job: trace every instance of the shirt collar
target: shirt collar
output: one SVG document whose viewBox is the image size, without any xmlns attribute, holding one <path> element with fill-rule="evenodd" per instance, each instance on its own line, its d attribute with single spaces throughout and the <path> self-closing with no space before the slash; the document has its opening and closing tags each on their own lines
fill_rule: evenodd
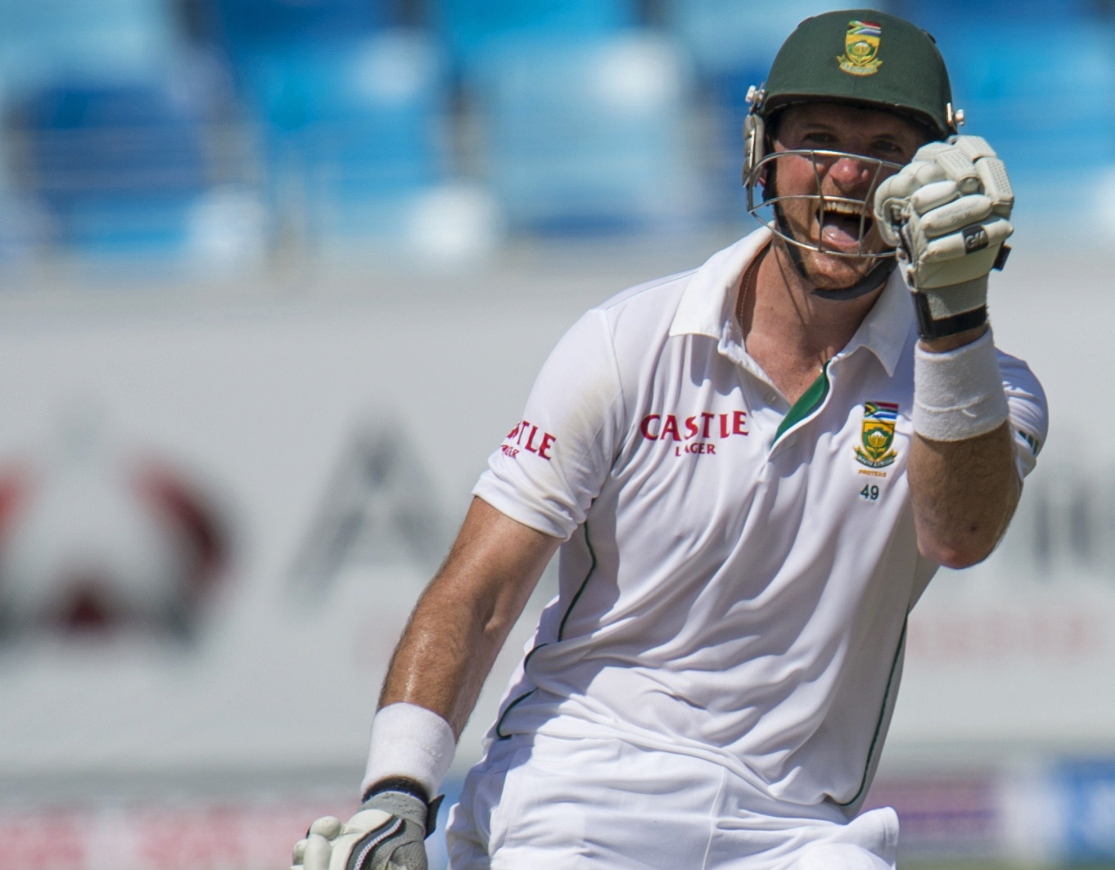
<svg viewBox="0 0 1115 870">
<path fill-rule="evenodd" d="M 847 356 L 861 347 L 867 348 L 877 357 L 889 376 L 893 375 L 914 327 L 914 309 L 907 286 L 902 276 L 902 270 L 900 266 L 892 271 L 882 292 L 853 337 L 841 354 Z"/>
<path fill-rule="evenodd" d="M 669 336 L 704 335 L 719 340 L 722 353 L 737 343 L 742 352 L 742 340 L 733 315 L 741 276 L 749 263 L 770 241 L 772 234 L 767 228 L 760 228 L 732 245 L 714 254 L 690 276 L 669 331 Z M 841 355 L 846 357 L 861 347 L 867 348 L 877 357 L 889 376 L 893 376 L 913 324 L 913 308 L 900 268 L 891 273 L 882 293 Z"/>
<path fill-rule="evenodd" d="M 704 335 L 718 339 L 724 334 L 726 325 L 735 322 L 733 315 L 741 275 L 748 264 L 770 241 L 772 234 L 767 228 L 760 228 L 732 245 L 714 254 L 690 276 L 669 331 L 670 337 L 692 334 Z"/>
</svg>

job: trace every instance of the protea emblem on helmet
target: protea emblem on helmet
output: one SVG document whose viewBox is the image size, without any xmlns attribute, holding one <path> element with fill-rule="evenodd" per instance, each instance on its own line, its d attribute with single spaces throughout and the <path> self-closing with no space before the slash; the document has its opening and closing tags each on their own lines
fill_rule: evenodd
<svg viewBox="0 0 1115 870">
<path fill-rule="evenodd" d="M 881 25 L 872 22 L 853 20 L 849 22 L 845 40 L 845 53 L 837 58 L 841 70 L 851 75 L 866 76 L 875 74 L 883 63 L 878 57 L 881 34 Z"/>
<path fill-rule="evenodd" d="M 879 402 L 865 402 L 860 446 L 855 447 L 856 458 L 862 464 L 871 468 L 881 468 L 891 465 L 897 457 L 897 452 L 892 449 L 898 408 L 898 404 Z"/>
</svg>

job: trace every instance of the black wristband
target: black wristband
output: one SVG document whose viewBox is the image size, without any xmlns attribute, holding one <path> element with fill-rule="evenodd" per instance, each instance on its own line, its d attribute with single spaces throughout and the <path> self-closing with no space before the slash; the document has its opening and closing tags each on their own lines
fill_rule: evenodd
<svg viewBox="0 0 1115 870">
<path fill-rule="evenodd" d="M 445 796 L 443 795 L 430 799 L 424 787 L 418 782 L 408 777 L 399 776 L 386 778 L 371 785 L 363 795 L 362 803 L 366 803 L 373 797 L 381 793 L 390 792 L 402 793 L 416 798 L 427 806 L 427 816 L 425 826 L 425 834 L 427 838 L 435 831 L 438 812 Z"/>
<path fill-rule="evenodd" d="M 383 779 L 371 785 L 363 795 L 362 802 L 366 802 L 374 796 L 384 792 L 399 792 L 413 796 L 428 805 L 430 801 L 428 793 L 422 784 L 411 778 L 402 776 L 395 776 Z"/>
<path fill-rule="evenodd" d="M 988 321 L 987 305 L 950 317 L 934 320 L 930 311 L 928 299 L 923 293 L 913 293 L 917 320 L 918 333 L 921 338 L 930 340 L 954 335 L 982 325 Z"/>
</svg>

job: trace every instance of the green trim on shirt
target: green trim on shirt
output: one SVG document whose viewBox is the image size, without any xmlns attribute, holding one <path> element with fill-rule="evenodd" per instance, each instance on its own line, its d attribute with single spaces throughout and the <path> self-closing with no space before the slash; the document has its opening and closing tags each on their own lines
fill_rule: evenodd
<svg viewBox="0 0 1115 870">
<path fill-rule="evenodd" d="M 815 411 L 824 402 L 830 387 L 827 370 L 830 363 L 826 362 L 820 374 L 813 383 L 791 408 L 778 428 L 775 437 L 775 442 L 789 429 Z"/>
<path fill-rule="evenodd" d="M 587 518 L 582 525 L 584 533 L 584 541 L 591 559 L 591 563 L 585 577 L 570 602 L 560 623 L 557 638 L 559 642 L 563 640 L 566 624 L 575 606 L 585 589 L 597 566 L 597 558 L 589 537 L 589 528 Z M 524 701 L 534 693 L 537 689 L 531 689 L 510 702 L 497 719 L 494 731 L 497 739 L 502 740 L 508 739 L 511 735 L 502 733 L 503 723 L 510 712 L 520 703 Z M 532 648 L 525 658 L 523 664 L 524 675 L 531 658 L 536 652 L 549 644 L 543 643 Z"/>
<path fill-rule="evenodd" d="M 563 640 L 566 626 L 573 609 L 586 588 L 597 567 L 597 559 L 589 537 L 589 528 L 587 518 L 583 524 L 585 544 L 591 559 L 591 563 L 585 577 L 570 602 L 560 623 L 557 638 L 559 642 Z"/>
<path fill-rule="evenodd" d="M 852 798 L 844 802 L 836 802 L 839 807 L 849 807 L 862 798 L 867 787 L 868 779 L 883 723 L 887 713 L 888 703 L 891 699 L 891 689 L 896 673 L 898 664 L 904 648 L 908 625 L 908 616 L 904 623 L 888 675 L 881 706 L 865 764 L 864 771 L 859 788 Z"/>
</svg>

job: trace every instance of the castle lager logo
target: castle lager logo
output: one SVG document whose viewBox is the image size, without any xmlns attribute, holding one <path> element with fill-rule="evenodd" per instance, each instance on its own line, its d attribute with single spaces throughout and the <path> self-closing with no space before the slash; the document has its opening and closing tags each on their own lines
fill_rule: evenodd
<svg viewBox="0 0 1115 870">
<path fill-rule="evenodd" d="M 897 452 L 892 449 L 898 408 L 898 404 L 879 402 L 865 402 L 861 436 L 861 445 L 855 447 L 856 460 L 870 468 L 878 469 L 891 465 L 897 457 Z"/>
<path fill-rule="evenodd" d="M 837 57 L 839 68 L 849 74 L 859 76 L 874 75 L 882 64 L 878 56 L 881 34 L 881 25 L 872 22 L 853 20 L 849 22 L 845 40 L 845 54 Z"/>
</svg>

